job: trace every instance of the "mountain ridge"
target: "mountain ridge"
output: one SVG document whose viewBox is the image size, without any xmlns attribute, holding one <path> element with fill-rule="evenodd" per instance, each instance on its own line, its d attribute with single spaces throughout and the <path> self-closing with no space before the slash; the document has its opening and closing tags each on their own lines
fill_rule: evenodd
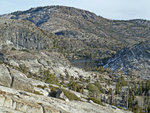
<svg viewBox="0 0 150 113">
<path fill-rule="evenodd" d="M 137 20 L 122 21 L 116 20 L 111 20 L 98 16 L 95 14 L 88 11 L 83 10 L 70 7 L 58 6 L 48 6 L 44 7 L 32 8 L 26 11 L 16 12 L 6 15 L 4 16 L 6 17 L 14 19 L 20 19 L 27 20 L 32 22 L 38 27 L 42 29 L 60 36 L 64 36 L 66 40 L 70 40 L 74 40 L 78 43 L 83 43 L 79 45 L 84 45 L 83 47 L 81 46 L 80 48 L 76 48 L 76 50 L 71 47 L 74 45 L 68 46 L 70 53 L 68 54 L 72 54 L 78 58 L 76 59 L 81 59 L 83 58 L 79 56 L 74 53 L 80 53 L 84 58 L 84 53 L 85 49 L 89 51 L 86 52 L 93 55 L 92 56 L 88 55 L 87 56 L 91 58 L 102 58 L 110 56 L 128 45 L 136 44 L 136 43 L 144 40 L 144 41 L 148 39 L 150 35 L 149 34 L 150 29 L 146 26 L 149 26 L 149 21 L 141 20 L 137 22 Z M 141 26 L 141 22 L 145 21 L 145 26 Z M 66 49 L 66 47 L 62 45 L 59 47 Z M 69 60 L 70 59 L 75 59 L 70 56 Z"/>
<path fill-rule="evenodd" d="M 116 54 L 123 49 L 127 47 L 132 47 L 132 46 L 141 42 L 144 42 L 150 38 L 150 21 L 140 19 L 128 20 L 111 20 L 101 17 L 100 17 L 95 14 L 88 11 L 71 7 L 59 6 L 45 6 L 47 7 L 42 7 L 32 8 L 28 10 L 24 11 L 14 12 L 10 14 L 1 16 L 1 18 L 8 18 L 18 20 L 16 19 L 22 20 L 26 20 L 31 22 L 36 25 L 39 29 L 43 30 L 48 36 L 50 31 L 51 32 L 57 36 L 53 36 L 52 42 L 54 43 L 54 48 L 57 48 L 58 51 L 63 53 L 70 61 L 74 62 L 80 60 L 85 60 L 85 65 L 90 65 L 88 66 L 84 66 L 88 68 L 86 69 L 92 68 L 92 70 L 95 65 L 94 61 L 99 62 L 101 62 L 102 67 L 103 66 L 109 58 Z M 86 64 L 86 59 L 88 63 L 90 60 L 92 65 Z"/>
</svg>

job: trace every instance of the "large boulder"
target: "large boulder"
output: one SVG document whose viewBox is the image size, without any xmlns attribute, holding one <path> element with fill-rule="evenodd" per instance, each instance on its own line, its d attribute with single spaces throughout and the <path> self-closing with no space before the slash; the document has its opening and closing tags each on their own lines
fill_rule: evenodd
<svg viewBox="0 0 150 113">
<path fill-rule="evenodd" d="M 56 98 L 62 99 L 66 101 L 68 101 L 70 100 L 66 97 L 61 89 L 58 89 L 56 93 Z"/>
<path fill-rule="evenodd" d="M 26 75 L 25 75 L 19 71 L 12 69 L 10 69 L 11 75 L 13 78 L 12 88 L 19 90 L 21 90 L 29 92 L 33 92 L 34 90 L 34 86 L 32 84 L 31 80 L 26 77 Z"/>
<path fill-rule="evenodd" d="M 0 67 L 0 85 L 8 87 L 10 87 L 11 83 L 12 79 L 11 81 L 11 77 L 9 71 L 5 65 L 3 64 L 1 64 Z"/>
</svg>

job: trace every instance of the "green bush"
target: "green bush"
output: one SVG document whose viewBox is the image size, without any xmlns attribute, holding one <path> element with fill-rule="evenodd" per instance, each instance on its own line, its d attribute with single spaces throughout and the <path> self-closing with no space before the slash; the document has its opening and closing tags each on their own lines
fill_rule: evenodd
<svg viewBox="0 0 150 113">
<path fill-rule="evenodd" d="M 13 46 L 11 50 L 14 50 L 12 51 L 16 50 Z"/>
<path fill-rule="evenodd" d="M 27 76 L 28 78 L 32 78 L 34 74 L 30 72 L 29 73 Z"/>
<path fill-rule="evenodd" d="M 37 85 L 37 87 L 43 89 L 48 87 L 46 85 L 42 86 L 43 85 Z"/>
<path fill-rule="evenodd" d="M 27 68 L 25 64 L 20 64 L 19 67 L 19 71 L 24 72 L 22 73 L 27 74 L 28 70 L 28 66 Z"/>
<path fill-rule="evenodd" d="M 49 85 L 49 86 L 49 87 L 51 91 L 55 91 L 59 88 L 51 85 Z"/>
<path fill-rule="evenodd" d="M 108 73 L 112 72 L 110 69 L 106 68 L 105 68 L 102 66 L 98 67 L 95 67 L 95 70 L 101 73 L 107 72 Z"/>
<path fill-rule="evenodd" d="M 34 94 L 39 95 L 44 95 L 39 92 L 34 90 Z"/>
<path fill-rule="evenodd" d="M 27 53 L 31 52 L 27 49 L 23 49 L 20 51 L 29 52 Z"/>
<path fill-rule="evenodd" d="M 94 97 L 98 95 L 100 92 L 99 88 L 93 84 L 89 83 L 86 87 L 88 91 L 89 89 L 89 95 Z"/>
<path fill-rule="evenodd" d="M 88 100 L 92 100 L 94 103 L 104 106 L 104 104 L 99 100 L 93 97 L 89 97 L 91 98 L 88 98 Z"/>
<path fill-rule="evenodd" d="M 82 93 L 83 93 L 84 89 L 83 91 L 84 87 L 84 86 L 79 84 L 78 82 L 70 81 L 68 85 L 69 86 L 69 90 L 70 89 L 77 92 Z"/>
<path fill-rule="evenodd" d="M 70 100 L 75 100 L 80 101 L 80 98 L 78 97 L 74 94 L 69 91 L 62 89 L 64 90 L 62 90 L 65 96 Z"/>
<path fill-rule="evenodd" d="M 101 86 L 100 81 L 96 81 L 94 84 L 97 88 L 98 86 L 99 92 L 104 93 L 106 92 L 105 89 Z"/>
<path fill-rule="evenodd" d="M 66 97 L 70 100 L 75 100 L 80 101 L 80 98 L 79 98 L 74 94 L 69 91 L 62 89 L 62 91 Z M 50 85 L 49 86 L 51 90 L 51 94 L 49 95 L 55 97 L 56 96 L 56 92 L 58 88 L 59 87 L 57 87 Z"/>
<path fill-rule="evenodd" d="M 46 83 L 59 85 L 60 86 L 59 82 L 58 81 L 58 80 L 55 75 L 50 73 L 49 70 L 45 70 L 47 71 L 44 71 L 44 79 Z"/>
</svg>

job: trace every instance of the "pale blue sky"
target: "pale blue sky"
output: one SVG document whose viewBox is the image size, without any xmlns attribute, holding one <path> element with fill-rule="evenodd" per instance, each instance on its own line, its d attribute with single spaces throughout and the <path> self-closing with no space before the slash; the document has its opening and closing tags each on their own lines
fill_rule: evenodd
<svg viewBox="0 0 150 113">
<path fill-rule="evenodd" d="M 106 18 L 113 19 L 146 19 L 150 20 L 150 0 L 0 0 L 0 14 L 10 13 L 11 12 L 19 10 L 26 10 L 32 7 L 42 6 L 55 5 L 59 5 L 70 6 L 74 7 L 88 10 Z"/>
</svg>

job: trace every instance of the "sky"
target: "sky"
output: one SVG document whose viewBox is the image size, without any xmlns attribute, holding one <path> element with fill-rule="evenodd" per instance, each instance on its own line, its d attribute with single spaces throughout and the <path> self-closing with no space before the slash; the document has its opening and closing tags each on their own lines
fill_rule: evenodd
<svg viewBox="0 0 150 113">
<path fill-rule="evenodd" d="M 0 0 L 0 14 L 4 14 L 16 11 L 21 11 L 29 9 L 32 7 L 44 6 L 55 5 L 71 6 L 72 7 L 83 9 L 96 13 L 99 16 L 101 16 L 105 18 L 117 20 L 121 20 L 138 19 L 145 19 L 150 20 L 150 0 Z"/>
</svg>

